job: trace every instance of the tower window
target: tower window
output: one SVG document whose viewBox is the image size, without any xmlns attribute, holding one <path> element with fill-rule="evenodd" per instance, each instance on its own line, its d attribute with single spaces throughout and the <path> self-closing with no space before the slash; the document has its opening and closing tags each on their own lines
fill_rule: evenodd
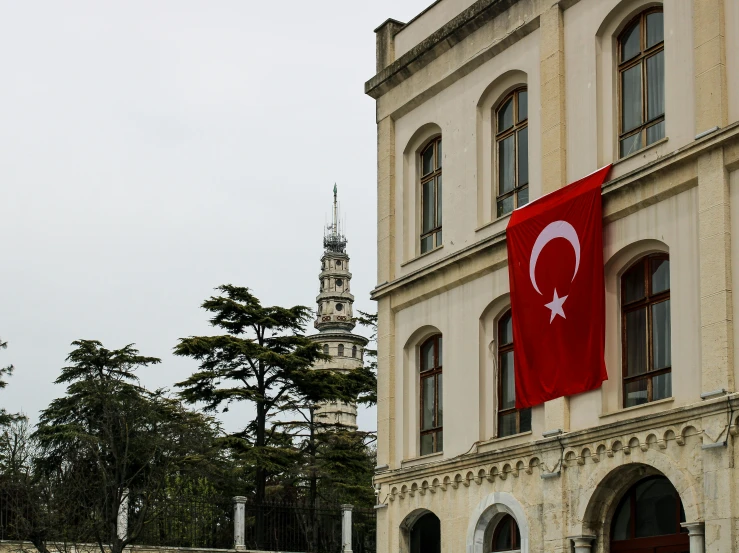
<svg viewBox="0 0 739 553">
<path fill-rule="evenodd" d="M 336 260 L 336 267 L 339 268 L 343 265 L 342 264 L 341 260 Z"/>
<path fill-rule="evenodd" d="M 356 346 L 352 346 L 352 358 L 356 358 L 357 356 L 357 348 Z"/>
<path fill-rule="evenodd" d="M 343 304 L 339 303 L 337 304 L 336 305 L 336 311 L 341 312 L 343 309 Z"/>
<path fill-rule="evenodd" d="M 338 287 L 342 287 L 343 285 L 343 280 L 341 279 L 336 279 L 336 286 Z"/>
<path fill-rule="evenodd" d="M 329 355 L 329 348 L 328 344 L 324 344 L 323 349 L 323 354 L 325 355 Z"/>
<path fill-rule="evenodd" d="M 339 344 L 338 349 L 338 355 L 340 356 L 344 356 L 344 346 L 343 344 Z"/>
</svg>

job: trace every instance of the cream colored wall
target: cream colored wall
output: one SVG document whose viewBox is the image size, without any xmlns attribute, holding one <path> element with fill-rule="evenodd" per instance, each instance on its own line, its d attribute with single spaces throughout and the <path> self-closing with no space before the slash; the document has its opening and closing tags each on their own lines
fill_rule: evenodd
<svg viewBox="0 0 739 553">
<path fill-rule="evenodd" d="M 408 51 L 474 3 L 477 0 L 442 0 L 433 3 L 421 14 L 408 23 L 395 37 L 395 47 L 396 59 Z"/>
<path fill-rule="evenodd" d="M 509 217 L 493 222 L 493 197 L 490 182 L 493 168 L 490 109 L 506 92 L 516 85 L 527 85 L 529 93 L 529 154 L 531 161 L 541 157 L 540 121 L 535 108 L 540 102 L 538 74 L 538 32 L 535 31 L 472 73 L 456 81 L 429 100 L 395 121 L 396 163 L 396 201 L 396 237 L 395 248 L 403 256 L 396 256 L 396 275 L 401 276 L 504 229 Z M 440 133 L 443 141 L 443 247 L 420 257 L 420 197 L 418 167 L 418 154 L 429 139 Z M 539 164 L 532 163 L 530 167 L 531 199 L 541 196 L 541 172 Z"/>
<path fill-rule="evenodd" d="M 729 124 L 739 121 L 739 3 L 734 0 L 725 0 L 726 34 L 726 53 L 728 94 L 729 106 L 728 105 Z"/>
</svg>

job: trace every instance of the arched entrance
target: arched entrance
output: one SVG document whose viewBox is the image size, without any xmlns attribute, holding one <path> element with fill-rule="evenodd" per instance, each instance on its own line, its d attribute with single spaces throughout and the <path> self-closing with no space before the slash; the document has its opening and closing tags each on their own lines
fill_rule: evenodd
<svg viewBox="0 0 739 553">
<path fill-rule="evenodd" d="M 440 553 L 441 536 L 440 535 L 440 522 L 437 516 L 430 512 L 426 512 L 415 521 L 410 529 L 410 553 Z"/>
<path fill-rule="evenodd" d="M 636 482 L 623 494 L 613 515 L 610 534 L 610 552 L 615 553 L 627 552 L 640 553 L 689 553 L 689 539 L 687 531 L 679 525 L 685 521 L 685 513 L 678 493 L 670 481 L 664 476 L 657 475 L 644 478 Z"/>
</svg>

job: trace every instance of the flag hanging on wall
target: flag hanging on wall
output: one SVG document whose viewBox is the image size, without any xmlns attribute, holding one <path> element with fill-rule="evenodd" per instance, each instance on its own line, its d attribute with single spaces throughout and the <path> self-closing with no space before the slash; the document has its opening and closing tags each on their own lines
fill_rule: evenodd
<svg viewBox="0 0 739 553">
<path fill-rule="evenodd" d="M 610 169 L 609 165 L 568 186 L 546 195 L 513 213 L 507 227 L 507 244 L 514 344 L 516 408 L 531 407 L 552 399 L 575 394 L 598 388 L 607 377 L 604 356 L 605 334 L 605 301 L 602 232 L 602 212 L 601 187 Z"/>
</svg>

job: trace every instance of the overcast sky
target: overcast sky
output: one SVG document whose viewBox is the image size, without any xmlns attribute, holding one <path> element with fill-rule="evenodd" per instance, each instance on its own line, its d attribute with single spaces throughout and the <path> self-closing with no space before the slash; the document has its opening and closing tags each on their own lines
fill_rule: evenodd
<svg viewBox="0 0 739 553">
<path fill-rule="evenodd" d="M 179 337 L 212 333 L 200 304 L 222 282 L 248 286 L 267 304 L 315 306 L 324 221 L 329 212 L 333 185 L 336 181 L 347 225 L 356 308 L 375 311 L 368 296 L 376 277 L 376 154 L 374 101 L 363 94 L 363 82 L 375 74 L 375 27 L 390 16 L 406 22 L 431 0 L 350 2 L 336 0 L 271 2 L 239 1 L 32 1 L 0 0 L 0 335 L 10 346 L 0 353 L 0 365 L 13 363 L 17 370 L 0 396 L 0 404 L 11 411 L 23 411 L 35 422 L 39 411 L 64 390 L 53 384 L 75 339 L 100 339 L 110 350 L 134 342 L 143 354 L 162 357 L 163 363 L 140 376 L 148 387 L 169 387 L 187 377 L 197 365 L 170 354 Z M 242 427 L 249 413 L 237 407 L 222 418 L 229 430 Z M 375 429 L 374 410 L 360 415 L 361 427 Z"/>
</svg>

